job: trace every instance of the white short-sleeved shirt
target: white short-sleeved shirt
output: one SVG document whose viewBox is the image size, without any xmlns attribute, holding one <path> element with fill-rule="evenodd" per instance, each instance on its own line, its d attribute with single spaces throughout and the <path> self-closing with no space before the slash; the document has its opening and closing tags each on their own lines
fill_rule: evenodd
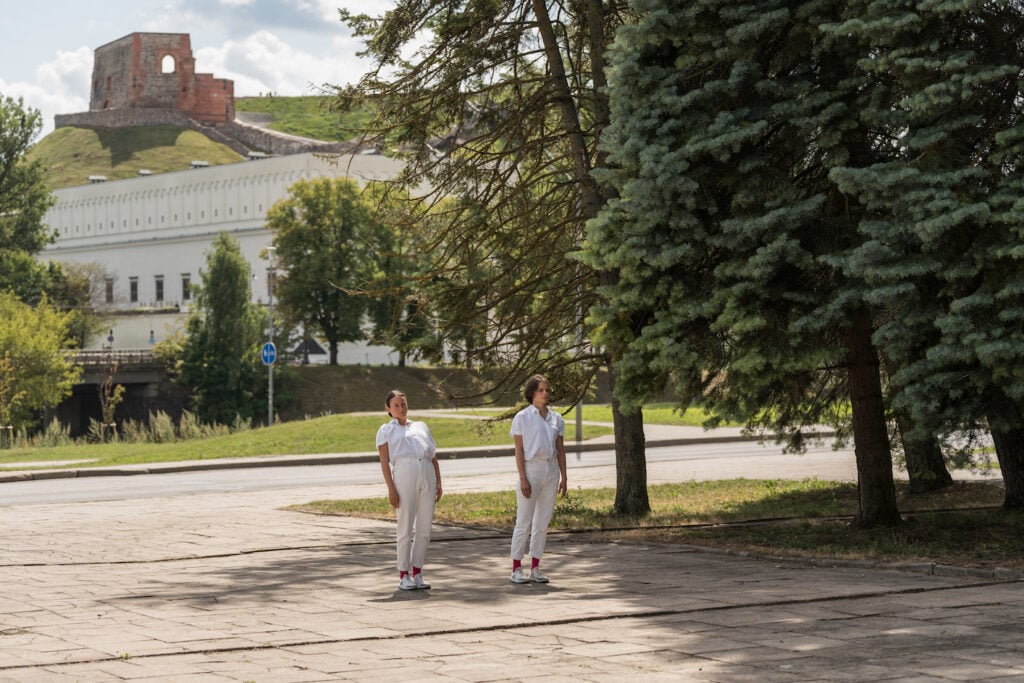
<svg viewBox="0 0 1024 683">
<path fill-rule="evenodd" d="M 425 423 L 408 420 L 403 427 L 395 418 L 390 421 L 382 425 L 378 430 L 376 437 L 376 445 L 378 449 L 383 443 L 388 443 L 389 460 L 391 464 L 404 460 L 429 460 L 433 458 L 436 452 L 437 448 L 429 428 Z"/>
<path fill-rule="evenodd" d="M 530 405 L 517 413 L 513 418 L 510 433 L 513 437 L 522 435 L 524 451 L 524 460 L 529 461 L 535 458 L 542 459 L 550 459 L 555 457 L 557 453 L 555 444 L 558 437 L 564 436 L 565 425 L 564 420 L 558 412 L 549 408 L 546 418 L 542 417 L 536 406 Z"/>
</svg>

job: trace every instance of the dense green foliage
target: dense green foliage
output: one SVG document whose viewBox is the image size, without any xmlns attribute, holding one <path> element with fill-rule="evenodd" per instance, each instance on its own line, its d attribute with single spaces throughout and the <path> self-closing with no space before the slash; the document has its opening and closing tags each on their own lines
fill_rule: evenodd
<svg viewBox="0 0 1024 683">
<path fill-rule="evenodd" d="M 34 423 L 39 410 L 48 406 L 55 406 L 69 396 L 82 370 L 68 358 L 64 350 L 71 346 L 68 332 L 70 315 L 56 310 L 44 299 L 33 307 L 21 302 L 13 293 L 0 291 L 0 393 L 0 427 L 12 426 L 19 430 Z"/>
<path fill-rule="evenodd" d="M 38 111 L 25 108 L 22 101 L 0 95 L 0 362 L 0 426 L 24 428 L 32 423 L 44 407 L 55 406 L 68 395 L 80 370 L 69 363 L 61 350 L 76 347 L 96 326 L 96 317 L 92 315 L 88 276 L 80 269 L 63 267 L 55 262 L 41 262 L 36 256 L 54 239 L 42 220 L 53 201 L 47 182 L 45 164 L 30 158 L 31 142 L 42 126 Z"/>
<path fill-rule="evenodd" d="M 388 228 L 380 223 L 374 213 L 374 208 L 355 182 L 347 178 L 321 178 L 300 180 L 290 187 L 288 196 L 274 204 L 267 213 L 266 226 L 273 234 L 276 265 L 280 270 L 274 287 L 282 309 L 293 323 L 315 332 L 329 344 L 330 365 L 337 364 L 338 343 L 365 339 L 362 325 L 367 309 L 367 299 L 356 293 L 376 278 L 376 258 Z"/>
<path fill-rule="evenodd" d="M 608 148 L 619 170 L 607 177 L 619 196 L 589 229 L 588 262 L 622 275 L 618 285 L 607 289 L 610 305 L 594 310 L 604 335 L 627 345 L 621 364 L 624 399 L 638 403 L 671 382 L 686 402 L 700 399 L 718 414 L 798 434 L 801 426 L 825 419 L 844 425 L 840 407 L 849 395 L 862 494 L 875 491 L 875 499 L 863 500 L 862 521 L 895 522 L 882 409 L 878 348 L 896 382 L 888 385 L 899 415 L 918 439 L 992 414 L 994 392 L 1022 386 L 1017 370 L 1021 352 L 1020 275 L 1021 10 L 1016 4 L 971 2 L 922 9 L 912 2 L 767 2 L 756 3 L 637 1 L 642 22 L 621 30 L 614 54 L 613 119 Z M 1015 467 L 1004 467 L 1009 500 L 1015 497 Z M 1008 434 L 1004 442 L 1021 443 L 1022 432 Z"/>
<path fill-rule="evenodd" d="M 39 111 L 25 108 L 21 99 L 16 100 L 0 93 L 0 291 L 12 291 L 22 300 L 29 303 L 38 302 L 55 278 L 59 277 L 59 269 L 36 262 L 35 257 L 53 238 L 41 220 L 53 202 L 46 182 L 44 165 L 28 156 L 32 141 L 41 127 Z"/>
<path fill-rule="evenodd" d="M 237 240 L 222 232 L 216 239 L 207 255 L 206 268 L 200 272 L 201 283 L 195 292 L 195 301 L 186 324 L 187 336 L 183 343 L 178 382 L 189 390 L 195 411 L 204 422 L 230 425 L 239 420 L 249 421 L 259 414 L 259 398 L 267 395 L 262 391 L 265 377 L 259 353 L 264 337 L 262 333 L 268 319 L 259 306 L 251 302 L 251 270 L 239 247 Z"/>
<path fill-rule="evenodd" d="M 884 123 L 893 158 L 882 163 L 836 169 L 832 176 L 840 190 L 865 205 L 870 213 L 858 226 L 867 238 L 842 264 L 846 272 L 863 280 L 868 296 L 882 311 L 876 338 L 893 363 L 894 405 L 911 416 L 918 432 L 929 434 L 956 431 L 986 423 L 992 430 L 1007 487 L 1007 505 L 1024 507 L 1024 282 L 1024 177 L 1021 170 L 1024 159 L 1024 6 L 1009 2 L 968 2 L 919 13 L 911 3 L 866 3 L 858 19 L 845 21 L 829 30 L 878 46 L 860 65 L 866 78 L 879 82 L 880 95 L 862 115 Z"/>
<path fill-rule="evenodd" d="M 787 435 L 799 447 L 803 428 L 823 421 L 845 427 L 843 408 L 850 401 L 865 524 L 892 524 L 898 521 L 883 408 L 878 356 L 870 341 L 873 311 L 856 282 L 845 276 L 832 260 L 862 242 L 857 223 L 865 213 L 856 202 L 844 201 L 828 178 L 832 169 L 850 164 L 862 165 L 884 158 L 888 149 L 870 144 L 876 129 L 858 113 L 876 96 L 870 82 L 855 77 L 867 46 L 822 32 L 822 26 L 840 19 L 847 5 L 837 2 L 788 3 L 769 0 L 751 6 L 716 2 L 649 1 L 636 3 L 642 21 L 620 30 L 612 57 L 612 122 L 604 143 L 617 170 L 606 177 L 618 195 L 589 227 L 586 260 L 598 268 L 619 274 L 618 283 L 605 289 L 609 305 L 594 308 L 607 344 L 622 346 L 620 396 L 636 406 L 671 382 L 685 403 L 701 400 L 718 414 Z"/>
</svg>

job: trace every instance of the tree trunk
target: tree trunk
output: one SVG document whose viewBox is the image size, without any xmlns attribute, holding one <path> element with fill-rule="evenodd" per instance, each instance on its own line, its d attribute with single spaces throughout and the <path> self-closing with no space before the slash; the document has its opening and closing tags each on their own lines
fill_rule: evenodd
<svg viewBox="0 0 1024 683">
<path fill-rule="evenodd" d="M 329 341 L 329 364 L 333 366 L 337 365 L 338 353 L 338 342 L 333 340 Z"/>
<path fill-rule="evenodd" d="M 611 363 L 609 363 L 609 375 L 612 392 L 612 409 L 615 437 L 617 482 L 614 509 L 616 514 L 640 517 L 649 514 L 651 509 L 648 496 L 644 433 L 642 411 L 624 412 L 620 409 L 620 404 L 614 393 L 615 375 Z"/>
<path fill-rule="evenodd" d="M 854 524 L 860 527 L 897 526 L 901 521 L 896 500 L 891 455 L 886 426 L 880 376 L 880 366 L 877 352 L 871 341 L 872 328 L 870 314 L 864 307 L 853 313 L 848 339 L 848 366 L 855 453 L 858 475 L 859 509 Z"/>
<path fill-rule="evenodd" d="M 571 150 L 574 167 L 574 178 L 579 194 L 579 215 L 581 223 L 596 216 L 604 204 L 605 199 L 593 174 L 593 161 L 604 156 L 597 148 L 596 139 L 609 122 L 609 111 L 603 87 L 606 83 L 605 47 L 612 37 L 604 28 L 604 8 L 601 1 L 592 0 L 586 4 L 586 27 L 594 92 L 593 131 L 596 136 L 591 149 L 581 127 L 579 107 L 573 96 L 554 25 L 543 0 L 530 0 L 537 22 L 537 30 L 543 44 L 551 83 L 557 95 L 562 127 Z M 642 516 L 651 512 L 647 488 L 645 446 L 642 411 L 625 413 L 620 410 L 618 401 L 613 398 L 612 407 L 616 446 L 617 489 L 614 510 L 620 514 Z M 614 397 L 614 362 L 608 362 L 609 369 Z M 616 277 L 609 272 L 599 275 L 603 281 Z"/>
<path fill-rule="evenodd" d="M 1007 397 L 999 391 L 998 404 L 989 417 L 991 432 L 1004 484 L 1004 494 L 1003 509 L 1024 509 L 1024 422 L 1019 408 Z"/>
<path fill-rule="evenodd" d="M 916 424 L 905 411 L 895 411 L 895 419 L 902 443 L 905 457 L 909 481 L 909 493 L 914 494 L 924 493 L 943 489 L 953 484 L 953 478 L 949 472 L 938 440 L 932 435 L 922 439 L 911 436 Z M 901 387 L 891 382 L 891 378 L 896 375 L 896 365 L 889 360 L 885 360 L 885 366 L 890 382 L 891 395 L 897 394 Z"/>
<path fill-rule="evenodd" d="M 937 439 L 932 435 L 923 440 L 906 437 L 913 431 L 913 422 L 904 414 L 897 411 L 896 420 L 903 444 L 909 481 L 909 493 L 916 494 L 937 491 L 952 485 L 953 479 L 946 466 L 943 454 Z"/>
</svg>

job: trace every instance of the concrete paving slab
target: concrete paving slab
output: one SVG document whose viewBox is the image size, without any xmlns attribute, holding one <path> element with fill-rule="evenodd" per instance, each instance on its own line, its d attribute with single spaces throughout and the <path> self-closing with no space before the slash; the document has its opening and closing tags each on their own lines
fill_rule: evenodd
<svg viewBox="0 0 1024 683">
<path fill-rule="evenodd" d="M 393 522 L 307 515 L 283 509 L 290 504 L 380 491 L 334 484 L 307 488 L 74 504 L 22 505 L 0 508 L 0 681 L 372 681 L 670 681 L 885 681 L 1024 680 L 1024 593 L 1021 582 L 959 572 L 931 573 L 873 566 L 830 566 L 743 557 L 678 546 L 605 542 L 599 535 L 552 534 L 544 563 L 551 585 L 508 585 L 507 534 L 436 525 L 426 573 L 434 589 L 408 592 L 396 590 Z M 446 481 L 446 490 L 503 490 L 508 482 L 491 476 Z M 679 481 L 680 470 L 652 462 L 656 477 Z"/>
</svg>

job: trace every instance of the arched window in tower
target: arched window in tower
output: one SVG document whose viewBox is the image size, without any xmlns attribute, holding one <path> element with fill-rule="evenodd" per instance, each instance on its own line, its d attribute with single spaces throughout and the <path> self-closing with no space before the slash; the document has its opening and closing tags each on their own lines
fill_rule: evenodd
<svg viewBox="0 0 1024 683">
<path fill-rule="evenodd" d="M 166 55 L 162 58 L 161 65 L 161 69 L 163 74 L 167 74 L 174 73 L 176 69 L 175 64 L 175 58 L 171 55 Z"/>
</svg>

